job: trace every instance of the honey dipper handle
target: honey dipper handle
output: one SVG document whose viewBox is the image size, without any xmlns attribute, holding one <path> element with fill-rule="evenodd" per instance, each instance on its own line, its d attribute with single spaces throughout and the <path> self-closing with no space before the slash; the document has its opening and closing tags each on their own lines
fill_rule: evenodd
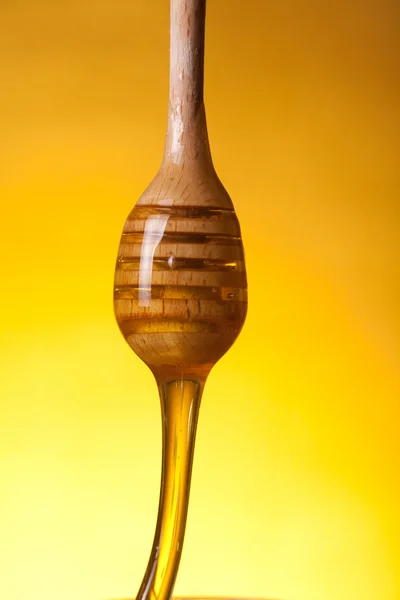
<svg viewBox="0 0 400 600">
<path fill-rule="evenodd" d="M 165 153 L 166 159 L 178 164 L 187 148 L 191 149 L 200 142 L 208 154 L 208 144 L 203 101 L 204 64 L 205 24 L 206 0 L 170 0 L 170 80 L 168 126 Z"/>
<path fill-rule="evenodd" d="M 205 27 L 205 20 L 206 0 L 171 0 L 170 9 L 170 32 L 171 37 L 170 46 L 170 103 L 174 106 L 183 99 L 187 100 L 184 105 L 191 111 L 195 111 L 203 101 L 204 57 Z"/>
</svg>

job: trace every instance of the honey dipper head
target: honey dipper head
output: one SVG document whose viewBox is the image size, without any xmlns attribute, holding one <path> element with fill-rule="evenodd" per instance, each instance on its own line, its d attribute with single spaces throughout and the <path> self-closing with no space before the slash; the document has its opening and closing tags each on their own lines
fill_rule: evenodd
<svg viewBox="0 0 400 600">
<path fill-rule="evenodd" d="M 184 196 L 176 194 L 155 198 L 150 186 L 129 215 L 122 234 L 115 273 L 114 304 L 117 321 L 126 340 L 138 356 L 158 375 L 171 375 L 208 373 L 210 369 L 231 346 L 242 328 L 247 311 L 247 287 L 243 249 L 239 224 L 231 202 L 219 181 L 215 183 L 219 195 L 211 188 L 207 195 L 196 192 L 196 187 L 191 180 L 192 193 Z"/>
</svg>

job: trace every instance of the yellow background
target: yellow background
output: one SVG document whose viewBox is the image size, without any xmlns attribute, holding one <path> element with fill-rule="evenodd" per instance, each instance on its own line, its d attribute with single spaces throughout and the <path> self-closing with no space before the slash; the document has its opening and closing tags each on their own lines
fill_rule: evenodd
<svg viewBox="0 0 400 600">
<path fill-rule="evenodd" d="M 211 143 L 217 171 L 232 196 L 242 226 L 249 278 L 250 307 L 247 323 L 236 345 L 214 369 L 207 384 L 200 416 L 187 534 L 176 591 L 181 594 L 253 595 L 293 600 L 398 600 L 400 596 L 399 504 L 399 293 L 398 110 L 399 4 L 394 1 L 209 0 L 206 54 L 206 101 Z M 160 0 L 77 1 L 22 0 L 0 3 L 1 384 L 0 596 L 6 600 L 91 600 L 135 596 L 147 561 L 155 525 L 160 469 L 160 411 L 153 377 L 123 341 L 112 315 L 112 287 L 115 258 L 124 219 L 160 164 L 166 121 L 168 74 L 168 1 Z"/>
</svg>

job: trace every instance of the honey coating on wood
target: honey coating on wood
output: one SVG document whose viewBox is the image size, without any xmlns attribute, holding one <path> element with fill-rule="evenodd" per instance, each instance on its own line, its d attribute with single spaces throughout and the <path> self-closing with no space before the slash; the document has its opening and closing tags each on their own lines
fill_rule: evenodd
<svg viewBox="0 0 400 600">
<path fill-rule="evenodd" d="M 188 162 L 180 166 L 181 174 L 171 179 L 168 167 L 163 168 L 129 215 L 122 234 L 115 274 L 114 300 L 116 317 L 123 335 L 137 355 L 156 373 L 181 374 L 206 373 L 234 342 L 243 325 L 247 307 L 247 287 L 243 249 L 239 224 L 231 203 L 225 191 L 216 197 L 215 188 L 221 192 L 221 185 L 212 168 L 200 178 L 194 173 L 195 165 Z"/>
</svg>

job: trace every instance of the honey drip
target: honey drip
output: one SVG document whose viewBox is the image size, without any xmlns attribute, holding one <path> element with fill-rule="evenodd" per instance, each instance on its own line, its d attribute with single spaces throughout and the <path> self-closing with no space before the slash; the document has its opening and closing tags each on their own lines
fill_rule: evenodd
<svg viewBox="0 0 400 600">
<path fill-rule="evenodd" d="M 180 379 L 160 384 L 160 394 L 163 419 L 163 452 L 161 486 L 158 518 L 154 540 L 147 569 L 141 586 L 137 598 L 165 599 L 170 597 L 176 579 L 183 543 L 188 505 L 196 429 L 202 390 L 202 386 L 198 381 Z"/>
</svg>

